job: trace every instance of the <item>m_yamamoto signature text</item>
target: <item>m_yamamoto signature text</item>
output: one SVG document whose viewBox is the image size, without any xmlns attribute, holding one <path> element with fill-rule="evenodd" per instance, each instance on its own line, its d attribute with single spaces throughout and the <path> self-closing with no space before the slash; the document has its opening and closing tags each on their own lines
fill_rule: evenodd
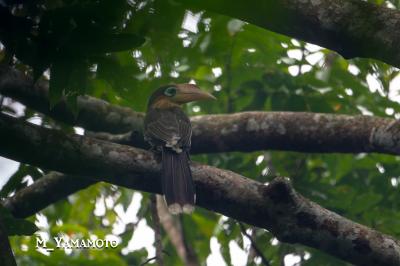
<svg viewBox="0 0 400 266">
<path fill-rule="evenodd" d="M 118 246 L 118 242 L 116 240 L 102 239 L 89 239 L 81 238 L 73 239 L 62 236 L 53 237 L 56 244 L 55 248 L 47 248 L 47 241 L 36 235 L 36 249 L 42 248 L 50 252 L 56 249 L 96 249 L 111 248 L 115 248 Z"/>
</svg>

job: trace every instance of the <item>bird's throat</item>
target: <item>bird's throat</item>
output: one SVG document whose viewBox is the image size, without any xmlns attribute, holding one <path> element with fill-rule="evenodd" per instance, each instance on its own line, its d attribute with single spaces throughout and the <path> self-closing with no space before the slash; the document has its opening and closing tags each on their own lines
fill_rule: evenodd
<svg viewBox="0 0 400 266">
<path fill-rule="evenodd" d="M 166 98 L 162 97 L 161 98 L 156 100 L 152 105 L 151 107 L 153 108 L 162 109 L 169 109 L 175 107 L 180 107 L 180 105 Z"/>
</svg>

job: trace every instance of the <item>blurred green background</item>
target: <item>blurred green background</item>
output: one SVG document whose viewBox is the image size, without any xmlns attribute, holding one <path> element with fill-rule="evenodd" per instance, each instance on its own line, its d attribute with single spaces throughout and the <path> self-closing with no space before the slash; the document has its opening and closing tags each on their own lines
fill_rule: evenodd
<svg viewBox="0 0 400 266">
<path fill-rule="evenodd" d="M 217 102 L 191 103 L 185 109 L 191 115 L 230 113 L 253 110 L 272 111 L 302 111 L 356 115 L 361 114 L 400 119 L 399 104 L 400 77 L 398 69 L 377 61 L 365 59 L 344 60 L 341 56 L 323 48 L 268 31 L 236 19 L 202 10 L 189 10 L 171 1 L 144 1 L 124 0 L 102 1 L 42 0 L 23 2 L 15 5 L 13 12 L 20 18 L 28 19 L 38 24 L 33 31 L 20 27 L 1 36 L 0 59 L 11 61 L 18 68 L 38 78 L 50 78 L 50 94 L 52 103 L 56 103 L 64 94 L 73 108 L 77 95 L 86 94 L 101 98 L 111 103 L 129 107 L 137 111 L 144 111 L 148 97 L 158 86 L 168 83 L 196 82 L 201 88 L 212 93 L 218 98 Z M 399 238 L 400 232 L 399 157 L 379 154 L 314 154 L 273 151 L 260 151 L 249 153 L 228 153 L 196 155 L 191 159 L 221 168 L 228 169 L 261 182 L 268 182 L 276 176 L 289 176 L 296 190 L 306 197 L 335 212 L 352 220 Z M 42 236 L 56 236 L 59 232 L 72 236 L 110 238 L 119 240 L 118 249 L 57 251 L 44 255 L 35 249 L 36 240 L 34 236 L 12 236 L 12 246 L 19 265 L 139 265 L 154 254 L 152 223 L 149 205 L 149 195 L 103 183 L 98 183 L 49 207 L 30 219 L 38 225 Z M 183 217 L 183 230 L 188 244 L 192 246 L 200 262 L 209 265 L 260 265 L 260 258 L 247 262 L 250 244 L 235 220 L 198 208 L 193 215 Z M 258 246 L 272 265 L 345 265 L 347 264 L 319 251 L 302 246 L 282 243 L 265 230 L 249 228 Z M 3 197 L 41 177 L 44 170 L 21 164 L 11 179 L 14 183 L 2 192 Z M 53 120 L 27 108 L 21 115 L 25 119 L 39 119 L 41 124 L 73 132 L 72 127 Z M 168 254 L 164 257 L 166 265 L 184 265 L 164 232 L 163 245 Z M 398 9 L 399 1 L 380 1 L 369 1 Z M 10 52 L 16 55 L 13 60 L 6 57 Z M 0 174 L 4 184 L 8 175 Z"/>
</svg>

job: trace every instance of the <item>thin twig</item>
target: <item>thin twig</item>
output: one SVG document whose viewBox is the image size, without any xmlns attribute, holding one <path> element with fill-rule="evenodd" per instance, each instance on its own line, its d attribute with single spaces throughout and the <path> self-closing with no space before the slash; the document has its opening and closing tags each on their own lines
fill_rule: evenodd
<svg viewBox="0 0 400 266">
<path fill-rule="evenodd" d="M 152 261 L 157 259 L 157 256 L 149 258 L 146 260 L 141 264 L 140 265 L 140 266 L 144 266 L 145 265 Z"/>
<path fill-rule="evenodd" d="M 163 266 L 164 265 L 163 260 L 163 254 L 162 256 L 163 251 L 161 234 L 160 223 L 159 217 L 157 211 L 157 206 L 156 195 L 152 193 L 151 198 L 151 212 L 153 223 L 153 229 L 155 233 L 155 238 L 156 256 L 156 260 L 159 266 Z"/>
<path fill-rule="evenodd" d="M 156 260 L 157 258 L 157 256 L 155 256 L 147 259 L 141 264 L 139 265 L 141 266 L 145 265 L 153 260 Z M 169 256 L 171 255 L 167 252 L 168 251 L 163 250 L 162 249 L 162 253 L 164 253 Z"/>
<path fill-rule="evenodd" d="M 239 223 L 239 226 L 242 233 L 244 235 L 249 239 L 252 247 L 256 253 L 261 259 L 263 265 L 268 266 L 271 264 L 269 262 L 260 249 L 259 249 L 254 240 L 251 236 L 251 235 L 246 232 L 246 229 L 242 223 Z"/>
</svg>

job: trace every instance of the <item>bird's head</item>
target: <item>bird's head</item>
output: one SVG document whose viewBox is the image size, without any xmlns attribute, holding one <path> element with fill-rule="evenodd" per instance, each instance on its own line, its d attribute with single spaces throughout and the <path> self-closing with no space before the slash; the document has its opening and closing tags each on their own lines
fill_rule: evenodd
<svg viewBox="0 0 400 266">
<path fill-rule="evenodd" d="M 155 108 L 168 108 L 181 105 L 190 102 L 195 101 L 212 99 L 216 99 L 214 96 L 207 92 L 200 90 L 196 85 L 192 84 L 171 84 L 158 88 L 151 96 L 149 100 L 148 106 Z"/>
</svg>

